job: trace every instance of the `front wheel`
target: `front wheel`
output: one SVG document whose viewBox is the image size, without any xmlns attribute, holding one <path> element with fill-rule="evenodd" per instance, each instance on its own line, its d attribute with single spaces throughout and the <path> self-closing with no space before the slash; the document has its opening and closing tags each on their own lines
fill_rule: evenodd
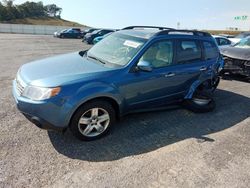
<svg viewBox="0 0 250 188">
<path fill-rule="evenodd" d="M 185 100 L 184 102 L 184 106 L 189 110 L 196 113 L 203 113 L 210 112 L 214 110 L 216 106 L 216 104 L 213 98 L 207 94 L 204 93 L 198 94 L 197 93 L 193 95 L 192 99 Z"/>
<path fill-rule="evenodd" d="M 88 141 L 94 140 L 99 138 L 103 136 L 108 133 L 110 129 L 113 125 L 115 121 L 115 113 L 114 109 L 112 105 L 105 101 L 94 101 L 85 104 L 77 110 L 73 117 L 72 116 L 72 120 L 70 124 L 70 128 L 74 136 L 81 140 Z"/>
</svg>

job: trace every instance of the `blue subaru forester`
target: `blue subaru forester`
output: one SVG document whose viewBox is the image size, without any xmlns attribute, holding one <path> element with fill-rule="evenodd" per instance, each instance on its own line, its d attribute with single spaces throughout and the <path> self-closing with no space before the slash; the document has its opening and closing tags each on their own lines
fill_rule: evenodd
<svg viewBox="0 0 250 188">
<path fill-rule="evenodd" d="M 32 122 L 39 127 L 45 129 L 64 130 L 68 127 L 76 137 L 82 140 L 93 140 L 105 135 L 119 118 L 129 113 L 161 108 L 173 104 L 181 104 L 185 107 L 195 112 L 207 112 L 215 109 L 215 103 L 211 95 L 218 85 L 219 81 L 218 75 L 223 66 L 223 61 L 218 48 L 212 36 L 206 32 L 186 30 L 176 30 L 171 28 L 140 26 L 130 26 L 110 35 L 95 45 L 87 51 L 82 51 L 58 56 L 37 61 L 23 65 L 19 70 L 13 84 L 13 93 L 18 109 Z"/>
</svg>

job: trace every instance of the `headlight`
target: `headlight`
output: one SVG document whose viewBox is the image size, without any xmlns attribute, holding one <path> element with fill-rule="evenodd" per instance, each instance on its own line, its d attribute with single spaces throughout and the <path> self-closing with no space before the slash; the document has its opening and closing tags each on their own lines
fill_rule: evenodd
<svg viewBox="0 0 250 188">
<path fill-rule="evenodd" d="M 33 86 L 29 86 L 25 87 L 25 88 L 22 94 L 22 96 L 23 96 L 30 99 L 35 100 L 43 100 L 48 99 L 52 97 L 57 95 L 60 91 L 61 89 L 60 87 L 52 88 L 45 88 Z"/>
</svg>

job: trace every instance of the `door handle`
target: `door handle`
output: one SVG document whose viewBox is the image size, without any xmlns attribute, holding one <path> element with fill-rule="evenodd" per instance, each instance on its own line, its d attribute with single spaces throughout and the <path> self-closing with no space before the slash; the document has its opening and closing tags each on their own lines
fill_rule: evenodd
<svg viewBox="0 0 250 188">
<path fill-rule="evenodd" d="M 169 73 L 164 76 L 166 77 L 171 77 L 175 76 L 175 73 Z"/>
<path fill-rule="evenodd" d="M 202 67 L 201 66 L 200 71 L 206 71 L 207 69 L 207 67 Z"/>
</svg>

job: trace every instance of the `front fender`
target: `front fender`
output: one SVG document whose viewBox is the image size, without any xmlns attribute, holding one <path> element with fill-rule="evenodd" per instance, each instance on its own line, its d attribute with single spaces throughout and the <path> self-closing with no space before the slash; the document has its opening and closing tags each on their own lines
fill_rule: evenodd
<svg viewBox="0 0 250 188">
<path fill-rule="evenodd" d="M 71 96 L 67 99 L 67 103 L 71 106 L 71 109 L 67 118 L 69 124 L 69 121 L 76 110 L 83 104 L 90 100 L 101 97 L 106 97 L 112 99 L 117 103 L 121 110 L 123 109 L 124 101 L 123 103 L 123 98 L 120 94 L 119 91 L 115 85 L 105 84 L 107 83 L 101 82 L 94 82 L 96 83 L 91 82 L 90 84 L 82 85 L 84 86 L 80 87 L 79 88 L 75 94 Z"/>
</svg>

